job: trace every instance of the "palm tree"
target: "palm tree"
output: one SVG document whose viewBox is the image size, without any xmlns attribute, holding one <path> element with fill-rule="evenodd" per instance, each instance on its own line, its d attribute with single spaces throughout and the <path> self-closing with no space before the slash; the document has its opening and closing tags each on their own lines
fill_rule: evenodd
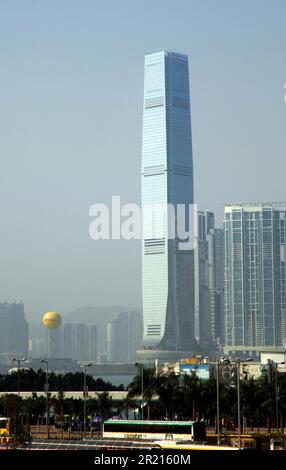
<svg viewBox="0 0 286 470">
<path fill-rule="evenodd" d="M 230 384 L 226 383 L 222 383 L 220 387 L 219 397 L 220 401 L 220 407 L 222 415 L 223 421 L 225 424 L 225 430 L 230 429 L 231 426 L 231 422 L 236 420 L 237 414 L 237 392 L 235 388 Z"/>
<path fill-rule="evenodd" d="M 145 401 L 147 405 L 147 419 L 150 420 L 150 409 L 151 401 L 157 391 L 156 383 L 155 368 L 145 368 L 141 365 L 137 365 L 138 370 L 136 375 L 128 386 L 128 397 L 132 399 L 142 395 L 142 372 L 143 374 L 143 401 Z M 142 405 L 143 408 L 143 402 Z"/>
<path fill-rule="evenodd" d="M 56 415 L 60 417 L 59 422 L 60 422 L 61 430 L 62 432 L 63 430 L 64 412 L 64 407 L 65 401 L 64 396 L 64 392 L 63 390 L 59 390 L 57 396 L 57 398 L 54 398 L 52 401 L 55 408 Z"/>
<path fill-rule="evenodd" d="M 181 410 L 182 398 L 183 400 L 180 381 L 180 377 L 173 373 L 166 376 L 161 376 L 156 379 L 156 391 L 159 397 L 159 406 L 163 411 L 166 419 L 172 419 L 174 414 L 178 415 Z"/>
<path fill-rule="evenodd" d="M 192 417 L 193 420 L 195 420 L 197 415 L 196 411 L 198 411 L 200 407 L 201 399 L 201 381 L 194 372 L 190 375 L 184 374 L 181 382 L 183 401 L 182 405 L 185 416 Z"/>
<path fill-rule="evenodd" d="M 208 381 L 204 381 L 200 380 L 197 384 L 197 393 L 198 399 L 199 417 L 211 420 L 216 417 L 217 395 L 217 383 L 214 378 L 210 378 Z"/>
<path fill-rule="evenodd" d="M 125 413 L 126 417 L 127 420 L 129 417 L 129 410 L 131 409 L 133 413 L 133 419 L 135 419 L 135 410 L 137 406 L 136 407 L 136 402 L 133 397 L 132 399 L 128 394 L 124 399 L 122 403 L 122 409 Z"/>
<path fill-rule="evenodd" d="M 46 408 L 46 399 L 43 395 L 38 397 L 35 392 L 33 392 L 32 397 L 26 398 L 25 401 L 27 412 L 29 417 L 29 421 L 30 421 L 35 424 L 39 422 L 39 418 L 43 416 L 45 412 Z"/>
<path fill-rule="evenodd" d="M 261 417 L 266 418 L 266 423 L 268 432 L 270 432 L 272 425 L 273 420 L 274 422 L 275 416 L 275 403 L 274 386 L 266 375 L 264 375 L 257 380 L 258 394 L 259 399 L 257 405 L 258 412 L 261 413 Z"/>
<path fill-rule="evenodd" d="M 105 391 L 100 394 L 98 394 L 97 402 L 97 406 L 103 420 L 105 420 L 110 414 L 111 409 L 113 404 L 109 394 L 107 394 L 109 393 Z"/>
<path fill-rule="evenodd" d="M 242 381 L 241 386 L 241 396 L 242 412 L 242 416 L 249 419 L 251 427 L 251 431 L 253 431 L 254 421 L 259 418 L 259 405 L 261 402 L 261 394 L 259 393 L 259 389 L 257 381 L 256 382 L 252 376 L 249 380 Z"/>
</svg>

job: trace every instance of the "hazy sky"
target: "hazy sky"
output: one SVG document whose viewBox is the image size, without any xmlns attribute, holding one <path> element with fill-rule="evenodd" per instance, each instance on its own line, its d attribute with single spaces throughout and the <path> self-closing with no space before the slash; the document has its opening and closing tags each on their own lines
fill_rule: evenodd
<svg viewBox="0 0 286 470">
<path fill-rule="evenodd" d="M 139 307 L 141 303 L 140 241 L 92 241 L 89 237 L 89 206 L 98 202 L 110 203 L 112 195 L 120 195 L 123 202 L 140 202 L 140 174 L 144 53 L 167 49 L 185 53 L 189 55 L 196 201 L 201 209 L 206 208 L 216 211 L 217 225 L 221 225 L 224 202 L 240 201 L 286 200 L 286 161 L 284 84 L 286 80 L 286 2 L 277 0 L 204 1 L 128 0 L 101 1 L 91 0 L 0 0 L 0 142 L 1 164 L 0 205 L 0 301 L 24 300 L 28 318 L 39 318 L 44 311 L 52 308 L 64 313 L 82 305 L 105 305 L 120 304 Z"/>
</svg>

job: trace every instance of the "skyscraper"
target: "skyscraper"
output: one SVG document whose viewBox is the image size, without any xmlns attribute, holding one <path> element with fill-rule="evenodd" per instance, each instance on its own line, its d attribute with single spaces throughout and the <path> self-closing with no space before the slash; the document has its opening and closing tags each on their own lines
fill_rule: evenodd
<svg viewBox="0 0 286 470">
<path fill-rule="evenodd" d="M 142 341 L 142 315 L 138 312 L 121 312 L 117 318 L 107 322 L 107 362 L 123 362 L 128 363 L 136 361 L 136 352 Z"/>
<path fill-rule="evenodd" d="M 52 335 L 49 335 L 48 354 L 49 358 L 66 358 L 81 361 L 88 361 L 97 362 L 97 350 L 98 346 L 97 335 L 97 325 L 87 325 L 83 323 L 68 323 L 64 322 L 59 328 L 51 331 Z"/>
<path fill-rule="evenodd" d="M 229 350 L 246 351 L 258 351 L 264 348 L 282 347 L 286 333 L 286 278 L 285 265 L 286 203 L 254 203 L 252 204 L 233 204 L 225 206 L 225 219 L 224 223 L 225 237 L 225 323 L 226 345 Z"/>
<path fill-rule="evenodd" d="M 95 362 L 97 362 L 98 358 L 98 343 L 97 326 L 95 325 L 87 325 L 88 335 L 88 361 Z"/>
<path fill-rule="evenodd" d="M 188 60 L 186 55 L 166 51 L 145 55 L 143 134 L 142 155 L 142 207 L 143 211 L 142 224 L 143 231 L 142 244 L 142 276 L 144 328 L 143 343 L 147 348 L 164 351 L 191 351 L 197 346 L 194 337 L 194 254 L 192 249 L 179 250 L 178 237 L 171 237 L 170 220 L 169 214 L 155 213 L 150 209 L 150 205 L 163 205 L 171 204 L 176 208 L 178 204 L 188 205 L 193 203 L 193 172 Z"/>
<path fill-rule="evenodd" d="M 222 345 L 224 342 L 224 230 L 221 228 L 215 228 L 209 236 L 210 239 L 209 244 L 211 245 L 210 252 L 210 263 L 214 263 L 213 274 L 214 277 L 211 285 L 210 286 L 210 290 L 213 291 L 213 304 L 214 308 L 211 309 L 215 311 L 215 321 L 214 336 Z"/>
<path fill-rule="evenodd" d="M 198 211 L 198 237 L 195 249 L 195 302 L 196 324 L 196 336 L 199 342 L 203 352 L 209 353 L 215 346 L 218 341 L 222 342 L 223 334 L 222 328 L 223 324 L 223 229 L 215 229 L 215 220 L 214 213 L 207 210 L 205 211 Z"/>
<path fill-rule="evenodd" d="M 28 351 L 28 324 L 25 318 L 24 305 L 22 302 L 18 303 L 15 302 L 10 304 L 6 303 L 0 303 L 0 353 L 17 353 L 27 355 Z"/>
</svg>

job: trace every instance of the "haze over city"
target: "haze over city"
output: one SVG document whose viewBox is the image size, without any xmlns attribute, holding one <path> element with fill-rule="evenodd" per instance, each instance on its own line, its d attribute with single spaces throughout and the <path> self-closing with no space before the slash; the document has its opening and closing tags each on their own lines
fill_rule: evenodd
<svg viewBox="0 0 286 470">
<path fill-rule="evenodd" d="M 285 28 L 286 4 L 281 1 L 202 2 L 188 1 L 100 2 L 46 1 L 1 1 L 0 12 L 1 105 L 0 122 L 0 140 L 2 180 L 0 187 L 1 242 L 0 247 L 1 268 L 0 272 L 1 302 L 23 301 L 28 320 L 40 320 L 44 311 L 54 309 L 64 314 L 81 306 L 94 305 L 98 306 L 121 305 L 129 307 L 141 307 L 141 241 L 92 241 L 89 236 L 89 207 L 96 202 L 110 204 L 112 195 L 120 195 L 123 203 L 140 203 L 140 188 L 144 54 L 168 49 L 184 53 L 189 56 L 193 149 L 195 201 L 200 209 L 210 209 L 216 213 L 216 226 L 222 225 L 224 203 L 231 202 L 285 200 L 285 130 L 286 108 L 284 99 L 286 75 L 285 54 L 286 35 Z"/>
</svg>

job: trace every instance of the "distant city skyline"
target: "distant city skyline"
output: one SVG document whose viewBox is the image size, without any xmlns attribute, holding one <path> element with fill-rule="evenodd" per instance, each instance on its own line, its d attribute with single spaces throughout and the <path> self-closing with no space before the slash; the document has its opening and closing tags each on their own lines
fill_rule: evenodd
<svg viewBox="0 0 286 470">
<path fill-rule="evenodd" d="M 0 9 L 1 108 L 0 121 L 1 180 L 0 193 L 1 240 L 0 302 L 24 301 L 27 320 L 40 320 L 46 310 L 56 310 L 64 314 L 82 306 L 122 305 L 128 307 L 141 307 L 141 241 L 94 241 L 89 238 L 89 207 L 98 202 L 109 204 L 113 195 L 120 195 L 123 203 L 140 203 L 141 134 L 143 101 L 143 70 L 145 53 L 169 49 L 188 54 L 191 80 L 192 120 L 195 183 L 194 188 L 195 200 L 201 210 L 208 209 L 216 214 L 216 227 L 222 227 L 224 204 L 233 202 L 285 200 L 285 130 L 286 110 L 285 99 L 286 65 L 285 61 L 286 33 L 285 27 L 286 3 L 278 0 L 271 2 L 257 0 L 240 2 L 179 0 L 165 7 L 165 0 L 137 2 L 129 0 L 118 2 L 114 0 L 104 4 L 87 0 L 83 4 L 73 1 L 23 1 L 2 2 Z"/>
</svg>

